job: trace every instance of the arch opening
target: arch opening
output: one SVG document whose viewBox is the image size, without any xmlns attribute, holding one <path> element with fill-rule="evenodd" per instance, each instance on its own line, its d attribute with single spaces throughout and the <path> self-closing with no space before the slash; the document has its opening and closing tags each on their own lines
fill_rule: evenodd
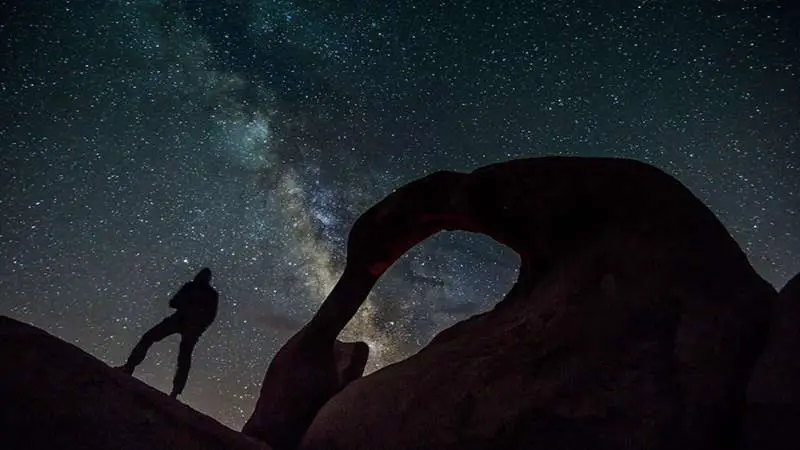
<svg viewBox="0 0 800 450">
<path fill-rule="evenodd" d="M 366 372 L 371 372 L 411 356 L 428 344 L 438 333 L 467 318 L 490 310 L 505 296 L 517 279 L 521 259 L 514 250 L 483 234 L 464 231 L 448 231 L 435 234 L 412 248 L 401 257 L 383 274 L 358 312 L 343 331 L 341 338 L 366 341 L 371 350 Z"/>
</svg>

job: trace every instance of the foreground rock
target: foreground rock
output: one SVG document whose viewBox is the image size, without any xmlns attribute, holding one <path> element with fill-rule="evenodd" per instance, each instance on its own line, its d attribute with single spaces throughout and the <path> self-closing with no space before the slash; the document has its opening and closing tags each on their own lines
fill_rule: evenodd
<svg viewBox="0 0 800 450">
<path fill-rule="evenodd" d="M 753 373 L 748 392 L 748 404 L 741 448 L 749 450 L 763 450 L 794 449 L 800 447 L 800 276 L 799 273 L 780 291 L 778 300 L 774 310 L 769 342 Z"/>
<path fill-rule="evenodd" d="M 576 158 L 544 158 L 514 161 L 482 168 L 472 173 L 439 172 L 404 186 L 366 212 L 354 225 L 348 241 L 347 268 L 315 317 L 278 352 L 266 375 L 259 404 L 286 413 L 281 423 L 264 420 L 258 407 L 250 422 L 267 425 L 244 430 L 280 448 L 327 449 L 676 449 L 720 449 L 734 446 L 744 405 L 747 380 L 764 343 L 775 290 L 754 273 L 743 253 L 714 215 L 677 181 L 651 166 L 627 160 Z M 411 358 L 355 381 L 343 383 L 336 371 L 335 338 L 355 313 L 380 275 L 405 251 L 431 234 L 450 228 L 485 233 L 521 254 L 519 280 L 493 311 L 472 318 L 440 333 L 428 346 Z M 281 391 L 291 393 L 278 398 L 268 394 Z"/>
<path fill-rule="evenodd" d="M 108 366 L 74 346 L 66 343 L 39 329 L 0 315 L 0 448 L 5 450 L 70 449 L 93 450 L 189 449 L 226 450 L 270 450 L 267 446 L 230 429 L 139 381 Z"/>
<path fill-rule="evenodd" d="M 362 376 L 368 359 L 369 348 L 365 342 L 345 343 L 334 339 L 327 355 L 330 364 L 322 367 L 304 364 L 304 357 L 310 352 L 321 354 L 315 348 L 301 345 L 309 341 L 298 341 L 295 336 L 284 348 L 295 348 L 295 352 L 287 354 L 284 349 L 283 357 L 273 359 L 266 375 L 267 382 L 263 383 L 255 410 L 243 428 L 243 432 L 269 444 L 275 448 L 286 449 L 295 448 L 311 420 L 322 405 L 326 401 L 352 381 Z"/>
</svg>

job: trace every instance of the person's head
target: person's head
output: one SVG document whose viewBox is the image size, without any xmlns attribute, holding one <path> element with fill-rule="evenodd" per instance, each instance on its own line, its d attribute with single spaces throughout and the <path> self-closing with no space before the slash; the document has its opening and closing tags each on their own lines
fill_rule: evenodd
<svg viewBox="0 0 800 450">
<path fill-rule="evenodd" d="M 198 272 L 194 279 L 194 282 L 209 284 L 211 279 L 212 274 L 210 269 L 208 268 L 204 268 L 199 272 Z"/>
</svg>

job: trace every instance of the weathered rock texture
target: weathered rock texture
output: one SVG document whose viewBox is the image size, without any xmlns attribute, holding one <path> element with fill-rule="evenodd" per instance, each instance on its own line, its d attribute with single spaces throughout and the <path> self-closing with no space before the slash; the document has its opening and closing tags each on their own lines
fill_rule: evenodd
<svg viewBox="0 0 800 450">
<path fill-rule="evenodd" d="M 775 291 L 754 272 L 743 253 L 714 215 L 679 182 L 651 166 L 628 160 L 581 158 L 538 158 L 491 165 L 471 173 L 439 172 L 404 186 L 366 212 L 354 225 L 348 241 L 347 268 L 314 318 L 279 351 L 266 374 L 259 405 L 250 423 L 264 425 L 244 429 L 281 449 L 299 445 L 304 449 L 620 449 L 718 449 L 734 447 L 751 369 L 764 344 Z M 423 350 L 406 360 L 348 384 L 338 379 L 334 349 L 336 336 L 355 313 L 378 278 L 403 252 L 435 232 L 455 228 L 486 234 L 517 251 L 522 259 L 517 283 L 495 309 L 443 331 Z"/>
<path fill-rule="evenodd" d="M 93 450 L 191 449 L 223 450 L 269 450 L 268 446 L 231 429 L 123 373 L 108 366 L 74 346 L 58 339 L 39 329 L 0 315 L 0 448 L 7 450 L 70 449 Z"/>
<path fill-rule="evenodd" d="M 749 386 L 747 411 L 742 436 L 741 448 L 749 450 L 760 450 L 795 449 L 800 447 L 800 274 L 798 274 L 780 291 L 778 300 L 774 310 L 771 330 L 768 344 L 755 369 Z"/>
</svg>

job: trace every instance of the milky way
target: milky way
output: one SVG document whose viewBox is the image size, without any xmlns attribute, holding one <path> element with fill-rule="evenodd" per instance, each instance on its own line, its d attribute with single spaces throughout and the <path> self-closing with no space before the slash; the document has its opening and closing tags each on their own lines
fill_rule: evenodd
<svg viewBox="0 0 800 450">
<path fill-rule="evenodd" d="M 2 6 L 0 94 L 0 313 L 37 325 L 113 365 L 121 364 L 141 334 L 169 313 L 168 297 L 201 267 L 210 266 L 222 300 L 218 319 L 200 341 L 183 401 L 233 427 L 239 428 L 252 410 L 264 371 L 279 346 L 310 317 L 342 272 L 347 229 L 361 212 L 404 183 L 439 169 L 466 170 L 513 158 L 550 155 L 629 157 L 651 163 L 681 180 L 721 218 L 762 276 L 780 288 L 800 267 L 800 43 L 798 10 L 775 2 L 623 2 L 609 9 L 581 1 L 508 2 L 358 2 L 358 6 L 294 1 L 149 1 L 29 2 Z M 385 275 L 345 334 L 348 339 L 365 339 L 373 349 L 370 371 L 411 354 L 450 324 L 491 307 L 509 288 L 516 274 L 517 256 L 481 235 L 441 234 L 411 251 Z M 174 368 L 177 337 L 155 345 L 135 376 L 157 388 L 168 392 Z"/>
</svg>

